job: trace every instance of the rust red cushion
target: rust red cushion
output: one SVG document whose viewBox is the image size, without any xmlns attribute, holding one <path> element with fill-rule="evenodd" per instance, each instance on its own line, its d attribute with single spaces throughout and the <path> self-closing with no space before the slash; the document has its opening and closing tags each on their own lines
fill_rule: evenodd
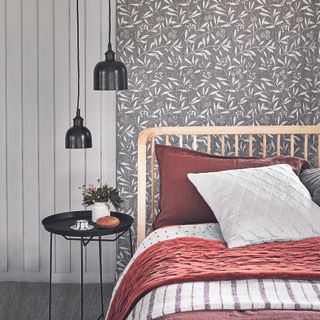
<svg viewBox="0 0 320 320">
<path fill-rule="evenodd" d="M 159 166 L 160 182 L 159 212 L 154 225 L 155 229 L 166 226 L 186 224 L 205 223 L 218 222 L 210 208 L 187 177 L 187 173 L 196 173 L 211 172 L 235 169 L 266 166 L 277 164 L 290 164 L 297 175 L 305 169 L 310 167 L 309 161 L 294 157 L 280 156 L 272 158 L 236 157 L 227 157 L 215 156 L 191 150 L 157 144 L 155 150 Z"/>
</svg>

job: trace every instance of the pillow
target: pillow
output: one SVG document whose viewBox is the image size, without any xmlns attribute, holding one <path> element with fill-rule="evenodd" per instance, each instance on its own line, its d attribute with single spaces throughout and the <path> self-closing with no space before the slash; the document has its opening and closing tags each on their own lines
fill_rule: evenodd
<svg viewBox="0 0 320 320">
<path fill-rule="evenodd" d="M 300 178 L 301 182 L 303 183 L 310 193 L 314 202 L 316 202 L 320 207 L 320 169 L 307 169 L 301 173 Z"/>
<path fill-rule="evenodd" d="M 286 164 L 264 167 L 195 174 L 189 173 L 188 177 L 196 187 L 205 200 L 214 212 L 220 226 L 222 234 L 229 248 L 238 247 L 267 242 L 297 240 L 320 236 L 320 208 L 312 200 L 310 194 L 294 173 L 291 166 Z"/>
<path fill-rule="evenodd" d="M 204 223 L 217 222 L 212 211 L 197 191 L 191 182 L 187 179 L 187 173 L 192 172 L 197 173 L 233 169 L 265 166 L 274 164 L 285 163 L 290 164 L 298 175 L 303 168 L 310 168 L 309 163 L 302 159 L 290 157 L 280 157 L 265 159 L 246 157 L 229 157 L 214 156 L 199 152 L 181 148 L 156 144 L 155 149 L 159 167 L 160 179 L 159 213 L 154 226 L 155 229 L 165 226 L 187 224 Z"/>
</svg>

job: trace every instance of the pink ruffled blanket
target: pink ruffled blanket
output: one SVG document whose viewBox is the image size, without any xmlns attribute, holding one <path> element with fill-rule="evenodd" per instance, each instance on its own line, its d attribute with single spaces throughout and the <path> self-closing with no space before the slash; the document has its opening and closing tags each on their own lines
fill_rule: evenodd
<svg viewBox="0 0 320 320">
<path fill-rule="evenodd" d="M 150 247 L 141 254 L 131 266 L 123 278 L 110 307 L 108 320 L 124 320 L 140 298 L 152 290 L 161 286 L 177 283 L 197 281 L 231 280 L 252 278 L 257 279 L 265 278 L 316 280 L 320 279 L 320 238 L 316 238 L 293 242 L 271 243 L 239 248 L 229 249 L 220 241 L 195 238 L 178 238 L 161 242 Z"/>
</svg>

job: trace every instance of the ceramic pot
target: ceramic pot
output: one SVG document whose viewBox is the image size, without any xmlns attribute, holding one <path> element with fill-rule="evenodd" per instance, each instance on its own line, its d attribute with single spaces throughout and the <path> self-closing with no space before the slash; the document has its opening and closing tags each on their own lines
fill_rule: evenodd
<svg viewBox="0 0 320 320">
<path fill-rule="evenodd" d="M 95 222 L 100 218 L 106 216 L 110 216 L 110 205 L 106 202 L 95 202 L 92 209 L 92 221 Z"/>
</svg>

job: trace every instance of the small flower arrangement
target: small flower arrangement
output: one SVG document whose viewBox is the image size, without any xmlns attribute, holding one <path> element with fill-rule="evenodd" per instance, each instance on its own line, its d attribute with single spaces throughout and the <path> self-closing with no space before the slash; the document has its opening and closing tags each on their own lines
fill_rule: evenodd
<svg viewBox="0 0 320 320">
<path fill-rule="evenodd" d="M 100 185 L 101 186 L 96 187 L 92 185 L 87 186 L 83 184 L 83 186 L 79 188 L 82 189 L 83 201 L 83 205 L 87 207 L 93 205 L 97 202 L 106 203 L 110 203 L 114 206 L 115 210 L 120 208 L 123 201 L 123 200 L 120 195 L 120 191 L 116 188 L 112 187 L 107 184 L 102 185 L 100 181 L 100 179 L 99 179 L 97 180 Z"/>
</svg>

